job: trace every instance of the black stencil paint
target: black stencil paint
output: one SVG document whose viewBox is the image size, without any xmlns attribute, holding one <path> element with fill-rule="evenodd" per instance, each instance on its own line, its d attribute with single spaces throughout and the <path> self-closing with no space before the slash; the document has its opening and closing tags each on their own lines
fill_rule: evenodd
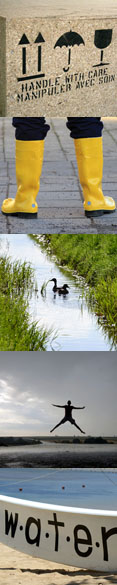
<svg viewBox="0 0 117 585">
<path fill-rule="evenodd" d="M 33 545 L 35 544 L 38 548 L 40 543 L 41 527 L 41 523 L 40 519 L 37 519 L 37 520 L 32 517 L 29 517 L 26 523 L 25 532 L 26 540 L 28 543 L 28 544 Z M 30 528 L 32 524 L 36 526 L 37 530 L 37 533 L 35 537 L 33 538 L 31 538 L 30 533 Z"/>
<path fill-rule="evenodd" d="M 9 511 L 5 510 L 5 534 L 8 535 L 10 531 L 11 537 L 12 538 L 16 537 L 15 536 L 16 530 L 18 523 L 18 515 L 19 514 L 15 513 L 14 518 L 12 512 L 9 517 L 8 512 Z"/>
<path fill-rule="evenodd" d="M 112 39 L 112 35 L 113 31 L 112 29 L 101 29 L 95 31 L 94 42 L 95 46 L 99 49 L 101 49 L 101 59 L 99 64 L 93 65 L 93 67 L 98 67 L 102 66 L 109 65 L 109 63 L 104 63 L 103 60 L 103 50 L 108 47 L 111 43 Z"/>
<path fill-rule="evenodd" d="M 115 535 L 117 535 L 117 527 L 111 529 L 110 528 L 107 532 L 105 527 L 102 527 L 101 529 L 102 533 L 103 549 L 104 557 L 104 561 L 106 561 L 106 563 L 109 559 L 107 543 L 107 540 L 111 537 Z"/>
<path fill-rule="evenodd" d="M 45 43 L 45 40 L 42 35 L 43 34 L 39 33 L 34 42 L 34 43 L 38 44 L 38 72 L 41 72 L 41 45 L 44 41 Z"/>
<path fill-rule="evenodd" d="M 24 34 L 26 33 L 24 33 L 21 38 L 18 44 L 21 45 L 25 45 L 30 44 L 30 43 L 26 35 Z"/>
<path fill-rule="evenodd" d="M 74 551 L 78 557 L 87 558 L 93 553 L 95 546 L 98 550 L 101 546 L 101 551 L 100 551 L 102 559 L 105 563 L 109 563 L 109 545 L 111 541 L 111 548 L 112 546 L 112 542 L 115 546 L 115 537 L 117 539 L 117 526 L 109 528 L 107 531 L 106 526 L 100 526 L 100 542 L 96 541 L 93 542 L 91 532 L 88 527 L 84 524 L 77 524 L 71 531 L 70 537 L 67 535 L 65 523 L 59 520 L 59 514 L 55 513 L 52 514 L 52 519 L 47 520 L 47 525 L 51 525 L 50 534 L 44 531 L 44 535 L 42 530 L 43 526 L 43 519 L 37 518 L 37 519 L 32 516 L 27 518 L 28 519 L 24 522 L 24 526 L 20 524 L 18 512 L 13 513 L 9 513 L 7 509 L 4 510 L 5 515 L 4 530 L 6 537 L 10 537 L 10 538 L 15 540 L 18 530 L 23 531 L 24 528 L 24 536 L 27 543 L 31 546 L 35 546 L 39 548 L 42 538 L 41 534 L 45 540 L 49 538 L 50 557 L 53 552 L 59 552 L 59 542 L 61 546 L 61 539 L 62 541 L 63 547 L 66 541 L 68 548 L 70 540 Z M 55 541 L 54 550 L 52 550 L 53 547 L 51 537 L 54 533 L 55 537 Z M 31 529 L 32 525 L 34 528 L 34 532 L 35 536 L 31 537 Z M 44 547 L 44 540 L 43 541 L 43 549 Z M 64 528 L 64 531 L 60 530 Z M 6 539 L 6 545 L 7 543 L 7 538 Z"/>
<path fill-rule="evenodd" d="M 54 526 L 55 528 L 55 549 L 56 553 L 58 551 L 59 543 L 59 532 L 58 528 L 60 527 L 64 527 L 66 525 L 62 522 L 60 522 L 57 520 L 57 516 L 55 512 L 53 515 L 54 520 L 50 521 L 49 519 L 48 524 Z"/>
<path fill-rule="evenodd" d="M 26 35 L 24 34 L 23 34 L 19 42 L 19 45 L 22 45 L 22 71 L 23 75 L 26 74 L 26 45 L 30 44 L 28 39 Z"/>
<path fill-rule="evenodd" d="M 23 50 L 22 59 L 22 70 L 23 74 L 26 74 L 26 49 L 24 46 L 23 48 L 22 52 Z"/>
<path fill-rule="evenodd" d="M 81 44 L 85 45 L 85 43 L 83 39 L 80 34 L 71 30 L 69 32 L 65 33 L 60 37 L 59 38 L 56 43 L 54 47 L 54 49 L 57 47 L 63 48 L 61 47 L 65 46 L 69 48 L 68 55 L 68 66 L 67 68 L 63 67 L 63 71 L 67 72 L 69 69 L 70 64 L 71 60 L 71 51 L 70 47 L 72 46 L 72 47 L 76 45 L 78 46 Z"/>
<path fill-rule="evenodd" d="M 80 525 L 75 526 L 74 531 L 74 547 L 77 554 L 81 557 L 88 557 L 92 552 L 92 540 L 90 532 L 88 528 L 84 525 L 78 524 Z M 80 544 L 86 547 L 86 546 L 88 547 L 87 550 L 82 551 L 79 547 L 79 543 Z M 85 535 L 85 537 L 84 538 L 80 536 L 79 535 L 79 531 L 84 531 Z"/>
<path fill-rule="evenodd" d="M 38 73 L 26 75 L 26 62 L 28 54 L 28 50 L 26 48 L 27 45 L 30 45 L 30 42 L 25 33 L 22 36 L 18 44 L 22 46 L 22 72 L 23 76 L 18 77 L 17 80 L 19 82 L 27 80 L 36 79 L 40 77 L 45 77 L 45 73 L 41 73 L 42 63 L 42 44 L 46 42 L 40 31 L 34 41 L 34 44 L 37 44 L 37 69 Z M 75 31 L 70 30 L 59 37 L 54 46 L 54 50 L 57 47 L 63 48 L 64 46 L 68 48 L 68 62 L 67 67 L 63 66 L 63 70 L 66 74 L 70 68 L 71 60 L 71 47 L 75 46 L 86 45 L 85 41 L 81 35 Z M 97 49 L 101 49 L 101 58 L 100 62 L 95 65 L 90 65 L 94 68 L 99 67 L 104 67 L 105 65 L 109 65 L 109 63 L 104 63 L 103 58 L 103 51 L 111 44 L 112 40 L 113 29 L 102 29 L 98 30 L 95 30 L 94 37 L 94 44 Z"/>
<path fill-rule="evenodd" d="M 34 42 L 34 44 L 37 44 L 38 46 L 38 70 L 39 74 L 26 76 L 26 45 L 31 43 L 30 42 L 24 32 L 18 44 L 21 45 L 25 45 L 23 46 L 22 49 L 22 70 L 23 78 L 22 76 L 17 79 L 18 81 L 19 82 L 24 80 L 24 74 L 25 76 L 25 80 L 35 79 L 40 77 L 44 77 L 46 75 L 41 73 L 41 44 L 45 42 L 45 40 L 40 32 L 39 33 Z"/>
</svg>

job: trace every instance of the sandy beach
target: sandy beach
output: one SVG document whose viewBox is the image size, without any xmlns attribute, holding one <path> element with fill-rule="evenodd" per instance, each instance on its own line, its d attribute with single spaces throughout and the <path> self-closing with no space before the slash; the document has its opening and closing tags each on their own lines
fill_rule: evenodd
<svg viewBox="0 0 117 585">
<path fill-rule="evenodd" d="M 76 583 L 80 585 L 104 585 L 117 584 L 117 574 L 111 574 L 111 575 L 104 573 L 103 574 L 91 572 L 73 567 L 69 567 L 43 560 L 34 558 L 25 554 L 20 553 L 1 544 L 0 545 L 0 585 L 11 585 L 12 582 L 15 585 L 36 585 L 71 585 Z"/>
</svg>

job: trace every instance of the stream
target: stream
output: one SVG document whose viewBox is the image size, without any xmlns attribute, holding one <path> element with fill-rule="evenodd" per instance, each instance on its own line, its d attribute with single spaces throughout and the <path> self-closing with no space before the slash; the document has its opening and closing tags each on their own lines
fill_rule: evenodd
<svg viewBox="0 0 117 585">
<path fill-rule="evenodd" d="M 53 258 L 50 258 L 45 251 L 25 234 L 13 234 L 7 235 L 3 234 L 0 240 L 1 247 L 0 249 L 2 254 L 7 251 L 13 261 L 17 260 L 30 262 L 35 271 L 35 277 L 38 287 L 37 297 L 34 292 L 29 302 L 29 310 L 31 321 L 39 322 L 39 326 L 52 330 L 47 345 L 47 351 L 110 351 L 112 347 L 112 342 L 109 338 L 108 334 L 98 322 L 98 318 L 88 306 L 88 303 L 82 298 L 81 287 L 81 279 L 77 280 L 67 271 L 57 265 Z M 52 289 L 53 283 L 49 282 L 46 289 L 46 297 L 41 296 L 41 288 L 43 283 L 54 277 L 57 279 L 58 287 L 66 283 L 70 286 L 69 294 L 65 297 L 54 294 Z"/>
</svg>

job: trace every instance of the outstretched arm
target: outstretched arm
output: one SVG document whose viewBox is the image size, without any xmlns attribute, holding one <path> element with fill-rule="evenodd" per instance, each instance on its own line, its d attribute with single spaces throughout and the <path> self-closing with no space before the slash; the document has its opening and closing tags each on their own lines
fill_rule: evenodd
<svg viewBox="0 0 117 585">
<path fill-rule="evenodd" d="M 77 409 L 75 410 L 80 409 L 84 409 L 85 407 L 86 406 L 80 407 L 74 407 L 73 405 L 73 409 Z"/>
<path fill-rule="evenodd" d="M 66 407 L 64 405 L 60 405 L 52 404 L 52 406 L 62 408 Z"/>
</svg>

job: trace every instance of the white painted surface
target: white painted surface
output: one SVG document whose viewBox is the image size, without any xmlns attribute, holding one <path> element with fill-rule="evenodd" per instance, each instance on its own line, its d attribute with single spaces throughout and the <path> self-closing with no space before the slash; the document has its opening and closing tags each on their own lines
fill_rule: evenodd
<svg viewBox="0 0 117 585">
<path fill-rule="evenodd" d="M 79 508 L 41 503 L 28 501 L 0 495 L 0 540 L 3 544 L 30 555 L 61 563 L 99 571 L 112 572 L 117 572 L 117 512 L 106 510 L 99 510 Z"/>
</svg>

